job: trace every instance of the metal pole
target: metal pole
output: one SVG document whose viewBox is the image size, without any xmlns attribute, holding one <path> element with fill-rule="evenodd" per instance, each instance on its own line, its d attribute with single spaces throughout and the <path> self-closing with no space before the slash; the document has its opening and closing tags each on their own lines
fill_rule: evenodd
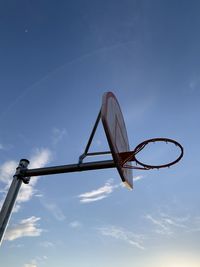
<svg viewBox="0 0 200 267">
<path fill-rule="evenodd" d="M 74 164 L 57 166 L 47 167 L 43 168 L 31 169 L 26 169 L 22 171 L 22 175 L 25 177 L 35 176 L 39 176 L 46 175 L 64 173 L 73 172 L 84 171 L 101 169 L 114 168 L 116 167 L 116 165 L 113 160 L 105 160 L 107 161 L 90 162 L 78 164 Z"/>
<path fill-rule="evenodd" d="M 20 160 L 18 167 L 17 167 L 15 175 L 13 176 L 13 180 L 10 187 L 3 205 L 0 214 L 0 246 L 3 239 L 4 234 L 6 230 L 9 220 L 11 216 L 12 210 L 14 206 L 18 193 L 22 183 L 22 179 L 20 179 L 20 175 L 21 171 L 26 169 L 29 163 L 29 161 L 25 159 L 21 159 L 23 160 Z"/>
</svg>

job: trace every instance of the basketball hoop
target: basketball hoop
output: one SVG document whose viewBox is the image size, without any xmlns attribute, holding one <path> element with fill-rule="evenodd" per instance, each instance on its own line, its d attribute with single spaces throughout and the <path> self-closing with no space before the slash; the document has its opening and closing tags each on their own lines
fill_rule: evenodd
<svg viewBox="0 0 200 267">
<path fill-rule="evenodd" d="M 130 151 L 128 137 L 122 112 L 118 101 L 112 92 L 107 92 L 103 95 L 101 108 L 91 133 L 84 151 L 79 157 L 79 160 L 77 164 L 71 164 L 31 169 L 27 168 L 29 161 L 25 159 L 20 160 L 19 164 L 13 177 L 13 179 L 6 197 L 0 212 L 0 246 L 7 226 L 22 183 L 28 184 L 31 176 L 37 176 L 59 174 L 102 169 L 113 168 L 117 168 L 122 181 L 129 189 L 133 189 L 133 180 L 132 169 L 146 170 L 153 169 L 158 169 L 172 166 L 178 162 L 183 156 L 183 148 L 177 141 L 167 138 L 155 138 L 144 141 L 135 147 L 134 151 Z M 143 163 L 135 157 L 135 156 L 149 144 L 156 142 L 163 142 L 170 143 L 177 147 L 180 151 L 179 155 L 175 160 L 165 164 L 159 165 L 152 165 Z M 91 145 L 100 120 L 101 120 L 103 125 L 110 149 L 109 151 L 101 151 L 89 152 L 90 147 Z M 107 155 L 111 154 L 113 159 L 100 161 L 93 161 L 83 162 L 84 159 L 89 156 L 94 156 Z M 135 162 L 136 166 L 132 166 L 130 162 Z"/>
<path fill-rule="evenodd" d="M 166 138 L 152 138 L 154 139 L 149 139 L 144 141 L 138 145 L 137 145 L 133 151 L 119 153 L 119 156 L 121 160 L 120 164 L 122 168 L 133 169 L 146 170 L 153 169 L 157 169 L 169 167 L 177 163 L 183 156 L 183 148 L 180 143 L 172 139 Z M 175 160 L 165 164 L 157 165 L 152 165 L 143 163 L 136 158 L 136 155 L 142 150 L 149 144 L 151 143 L 155 143 L 156 142 L 161 142 L 170 143 L 179 148 L 180 152 L 180 155 Z M 127 163 L 130 162 L 135 162 L 136 164 L 141 166 L 133 166 Z"/>
</svg>

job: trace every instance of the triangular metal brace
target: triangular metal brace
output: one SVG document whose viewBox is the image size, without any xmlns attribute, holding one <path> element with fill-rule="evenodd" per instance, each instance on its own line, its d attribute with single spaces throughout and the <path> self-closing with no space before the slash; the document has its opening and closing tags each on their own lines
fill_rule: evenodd
<svg viewBox="0 0 200 267">
<path fill-rule="evenodd" d="M 99 112 L 93 128 L 89 138 L 83 154 L 81 155 L 80 155 L 79 159 L 79 163 L 80 165 L 83 161 L 85 157 L 86 158 L 88 156 L 95 156 L 102 155 L 111 154 L 111 151 L 107 151 L 97 152 L 88 153 L 90 147 L 96 131 L 100 120 L 101 118 L 101 108 Z"/>
</svg>

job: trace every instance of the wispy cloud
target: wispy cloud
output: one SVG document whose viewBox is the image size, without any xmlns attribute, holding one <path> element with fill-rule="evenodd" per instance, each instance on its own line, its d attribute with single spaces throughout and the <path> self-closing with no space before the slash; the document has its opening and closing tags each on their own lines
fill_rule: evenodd
<svg viewBox="0 0 200 267">
<path fill-rule="evenodd" d="M 5 240 L 12 241 L 19 238 L 26 237 L 33 237 L 40 236 L 43 230 L 39 228 L 38 227 L 37 223 L 40 219 L 40 218 L 33 216 L 32 217 L 25 219 L 21 220 L 21 221 L 19 224 L 15 225 L 9 227 L 5 235 Z"/>
<path fill-rule="evenodd" d="M 150 215 L 146 215 L 146 219 L 150 220 L 156 227 L 155 232 L 161 234 L 171 235 L 172 233 L 172 231 L 171 231 L 169 226 L 161 219 L 157 219 L 153 217 Z"/>
<path fill-rule="evenodd" d="M 3 185 L 4 183 L 4 187 L 2 187 L 0 191 L 2 199 L 0 201 L 0 210 L 2 206 L 7 192 L 11 183 L 13 175 L 15 172 L 17 166 L 17 162 L 12 160 L 4 163 L 0 166 L 0 181 Z"/>
<path fill-rule="evenodd" d="M 38 177 L 33 177 L 28 185 L 22 184 L 17 200 L 14 211 L 17 212 L 20 208 L 21 203 L 29 201 L 33 196 L 36 193 L 35 186 L 38 180 Z M 6 162 L 0 166 L 0 182 L 4 183 L 5 185 L 4 189 L 2 190 L 4 194 L 4 197 L 7 191 L 12 180 L 12 178 L 15 172 L 15 170 L 18 164 L 16 161 L 8 161 Z M 30 164 L 29 168 L 37 168 L 44 167 L 50 161 L 51 157 L 51 151 L 48 149 L 37 149 L 34 154 L 30 157 Z M 2 199 L 0 202 L 2 203 Z"/>
<path fill-rule="evenodd" d="M 143 244 L 144 236 L 136 234 L 123 228 L 122 227 L 114 226 L 113 225 L 111 226 L 102 227 L 98 228 L 98 230 L 102 236 L 109 236 L 116 239 L 124 241 L 138 249 L 144 250 L 145 249 Z"/>
<path fill-rule="evenodd" d="M 37 267 L 37 263 L 31 262 L 23 265 L 25 266 L 23 267 Z"/>
<path fill-rule="evenodd" d="M 35 190 L 35 186 L 39 178 L 40 177 L 33 177 L 28 185 L 22 184 L 17 200 L 17 202 L 15 208 L 15 212 L 19 210 L 20 206 L 21 203 L 29 201 L 37 191 Z M 39 168 L 43 167 L 50 162 L 51 158 L 51 151 L 48 149 L 37 149 L 30 159 L 30 164 L 29 168 Z"/>
<path fill-rule="evenodd" d="M 71 228 L 78 229 L 82 227 L 82 223 L 78 221 L 73 221 L 69 223 L 69 225 Z"/>
<path fill-rule="evenodd" d="M 53 145 L 55 145 L 61 141 L 67 134 L 67 132 L 65 128 L 61 129 L 57 128 L 54 128 L 52 132 L 52 141 Z"/>
<path fill-rule="evenodd" d="M 8 247 L 13 248 L 23 248 L 24 246 L 24 244 L 16 243 L 18 244 L 12 244 Z"/>
<path fill-rule="evenodd" d="M 166 235 L 169 236 L 175 233 L 175 228 L 176 230 L 181 228 L 182 229 L 187 229 L 187 227 L 185 223 L 184 225 L 184 220 L 186 220 L 186 218 L 179 218 L 171 217 L 168 215 L 162 213 L 155 217 L 149 214 L 148 214 L 144 217 L 151 222 L 155 227 L 155 232 L 158 234 Z"/>
<path fill-rule="evenodd" d="M 196 75 L 193 77 L 194 78 L 190 80 L 189 84 L 189 88 L 192 93 L 199 89 L 200 80 L 199 75 Z"/>
<path fill-rule="evenodd" d="M 7 144 L 6 145 L 1 143 L 0 144 L 0 150 L 2 150 L 6 151 L 11 149 L 13 147 L 11 145 Z"/>
<path fill-rule="evenodd" d="M 34 153 L 33 154 L 30 159 L 30 163 L 29 168 L 39 168 L 43 167 L 51 160 L 52 154 L 50 150 L 46 148 L 41 148 L 43 149 L 36 149 Z"/>
<path fill-rule="evenodd" d="M 45 200 L 46 201 L 42 201 L 43 206 L 53 215 L 53 217 L 59 221 L 64 221 L 66 218 L 63 212 L 59 206 L 55 203 L 50 202 Z"/>
<path fill-rule="evenodd" d="M 200 216 L 198 216 L 194 218 L 193 217 L 192 222 L 189 223 L 190 227 L 189 226 L 187 232 L 190 233 L 195 233 L 200 232 Z"/>
<path fill-rule="evenodd" d="M 44 255 L 44 256 L 37 257 L 34 259 L 30 260 L 30 262 L 23 265 L 23 267 L 36 267 L 44 265 L 46 260 L 48 259 L 48 257 Z"/>
<path fill-rule="evenodd" d="M 54 244 L 52 242 L 46 241 L 44 241 L 39 244 L 39 245 L 44 248 L 50 248 L 54 247 Z"/>
<path fill-rule="evenodd" d="M 112 178 L 105 183 L 105 185 L 97 189 L 87 192 L 83 193 L 78 196 L 80 198 L 80 202 L 83 203 L 89 203 L 101 200 L 107 197 L 114 191 L 114 189 L 118 188 L 120 185 L 121 184 L 114 185 L 112 184 L 113 182 Z"/>
<path fill-rule="evenodd" d="M 144 176 L 135 176 L 137 177 L 133 177 L 133 182 L 136 182 L 144 178 L 142 177 Z"/>
</svg>

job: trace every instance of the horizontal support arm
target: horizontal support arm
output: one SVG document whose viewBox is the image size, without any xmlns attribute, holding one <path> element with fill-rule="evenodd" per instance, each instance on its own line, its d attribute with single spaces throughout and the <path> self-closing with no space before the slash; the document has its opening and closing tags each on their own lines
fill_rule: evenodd
<svg viewBox="0 0 200 267">
<path fill-rule="evenodd" d="M 25 177 L 38 176 L 47 175 L 64 173 L 75 172 L 92 170 L 103 169 L 111 168 L 115 168 L 116 166 L 113 160 L 105 160 L 107 161 L 88 162 L 87 163 L 75 164 L 65 165 L 48 167 L 32 169 L 28 169 L 23 171 L 22 175 Z"/>
</svg>

